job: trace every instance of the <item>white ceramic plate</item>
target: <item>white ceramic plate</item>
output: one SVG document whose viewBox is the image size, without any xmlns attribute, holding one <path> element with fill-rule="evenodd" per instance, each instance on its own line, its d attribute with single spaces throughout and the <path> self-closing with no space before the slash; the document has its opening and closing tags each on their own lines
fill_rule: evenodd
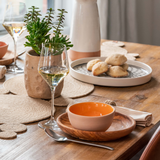
<svg viewBox="0 0 160 160">
<path fill-rule="evenodd" d="M 152 71 L 151 67 L 144 63 L 137 61 L 128 60 L 126 63 L 128 63 L 129 67 L 128 70 L 129 74 L 127 77 L 119 78 L 113 78 L 105 74 L 103 74 L 99 76 L 93 76 L 92 72 L 89 72 L 86 67 L 88 61 L 95 59 L 97 59 L 97 57 L 88 57 L 90 58 L 85 58 L 73 61 L 70 65 L 70 73 L 72 77 L 81 81 L 97 85 L 107 86 L 120 87 L 134 86 L 143 84 L 148 82 L 151 78 Z M 100 58 L 103 62 L 106 58 L 107 57 L 99 57 L 99 60 Z"/>
</svg>

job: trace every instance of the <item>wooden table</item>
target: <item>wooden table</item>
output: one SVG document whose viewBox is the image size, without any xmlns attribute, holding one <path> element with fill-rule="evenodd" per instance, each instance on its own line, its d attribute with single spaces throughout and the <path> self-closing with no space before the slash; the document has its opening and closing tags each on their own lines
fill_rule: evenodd
<svg viewBox="0 0 160 160">
<path fill-rule="evenodd" d="M 125 107 L 132 108 L 138 110 L 150 112 L 153 114 L 153 121 L 154 125 L 145 128 L 137 126 L 133 132 L 129 135 L 116 141 L 106 142 L 101 143 L 107 145 L 114 148 L 114 151 L 110 151 L 106 149 L 99 148 L 67 142 L 62 143 L 53 141 L 52 139 L 47 136 L 43 130 L 38 128 L 37 123 L 32 123 L 27 125 L 28 129 L 26 133 L 18 134 L 17 139 L 5 140 L 0 139 L 0 159 L 3 160 L 9 159 L 10 160 L 14 159 L 19 160 L 27 159 L 28 160 L 64 160 L 62 159 L 69 160 L 96 160 L 105 159 L 109 160 L 122 159 L 122 160 L 129 159 L 147 143 L 152 133 L 156 128 L 159 124 L 160 116 L 160 106 L 159 108 L 160 100 L 160 74 L 160 70 L 159 66 L 160 62 L 160 46 L 156 46 L 133 43 L 129 43 L 125 42 L 125 48 L 131 53 L 139 53 L 141 57 L 136 60 L 146 63 L 151 66 L 153 70 L 152 78 L 151 81 L 143 85 L 133 87 L 119 88 L 109 87 L 95 86 L 95 90 L 89 95 L 81 98 L 77 98 L 76 101 L 81 102 L 85 100 L 92 101 L 103 101 L 107 99 L 116 100 L 117 104 Z M 14 50 L 13 49 L 13 42 L 10 36 L 6 34 L 6 36 L 0 38 L 0 40 L 5 41 L 10 44 L 10 49 Z M 24 48 L 23 44 L 25 40 L 23 34 L 20 38 L 18 42 L 18 52 L 22 51 Z M 15 75 L 10 74 L 6 74 L 6 77 L 0 81 L 0 85 L 2 85 L 4 81 L 14 76 Z M 57 115 L 58 115 L 65 111 L 65 107 L 57 107 Z M 22 56 L 22 60 L 25 58 Z"/>
</svg>

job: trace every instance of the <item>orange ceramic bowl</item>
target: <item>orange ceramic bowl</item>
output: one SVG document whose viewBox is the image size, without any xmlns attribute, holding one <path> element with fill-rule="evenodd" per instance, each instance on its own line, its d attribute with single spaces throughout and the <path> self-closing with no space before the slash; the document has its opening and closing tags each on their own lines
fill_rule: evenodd
<svg viewBox="0 0 160 160">
<path fill-rule="evenodd" d="M 8 44 L 7 44 L 4 42 L 0 41 L 0 58 L 1 60 L 2 56 L 3 58 L 6 53 L 8 48 Z"/>
<path fill-rule="evenodd" d="M 111 106 L 107 104 L 96 102 L 84 102 L 82 103 L 78 103 L 70 106 L 67 111 L 68 113 L 69 120 L 72 126 L 77 129 L 89 131 L 105 131 L 109 128 L 112 123 L 115 111 L 115 109 Z"/>
</svg>

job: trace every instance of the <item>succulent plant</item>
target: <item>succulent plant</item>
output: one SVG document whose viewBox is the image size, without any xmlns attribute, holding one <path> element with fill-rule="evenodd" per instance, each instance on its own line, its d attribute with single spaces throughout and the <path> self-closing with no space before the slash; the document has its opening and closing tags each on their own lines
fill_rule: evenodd
<svg viewBox="0 0 160 160">
<path fill-rule="evenodd" d="M 30 10 L 25 16 L 25 21 L 27 30 L 29 34 L 26 37 L 27 41 L 28 40 L 24 45 L 30 47 L 39 55 L 40 55 L 42 44 L 43 43 L 61 43 L 65 44 L 67 49 L 68 49 L 73 46 L 67 37 L 68 36 L 64 36 L 61 32 L 63 31 L 65 15 L 64 14 L 68 12 L 63 9 L 58 9 L 57 23 L 53 23 L 53 18 L 54 20 L 53 14 L 54 16 L 54 11 L 52 8 L 48 9 L 48 10 L 45 17 L 41 20 L 41 16 L 40 11 L 38 7 L 32 6 L 33 7 L 29 8 Z M 53 35 L 52 37 L 50 31 L 53 29 Z"/>
</svg>

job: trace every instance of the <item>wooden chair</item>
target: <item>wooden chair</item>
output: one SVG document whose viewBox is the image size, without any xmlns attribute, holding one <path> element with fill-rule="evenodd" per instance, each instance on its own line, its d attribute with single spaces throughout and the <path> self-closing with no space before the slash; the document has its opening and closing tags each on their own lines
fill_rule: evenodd
<svg viewBox="0 0 160 160">
<path fill-rule="evenodd" d="M 160 160 L 160 125 L 156 130 L 154 134 L 152 136 L 150 140 L 142 154 L 140 158 L 140 160 Z"/>
</svg>

